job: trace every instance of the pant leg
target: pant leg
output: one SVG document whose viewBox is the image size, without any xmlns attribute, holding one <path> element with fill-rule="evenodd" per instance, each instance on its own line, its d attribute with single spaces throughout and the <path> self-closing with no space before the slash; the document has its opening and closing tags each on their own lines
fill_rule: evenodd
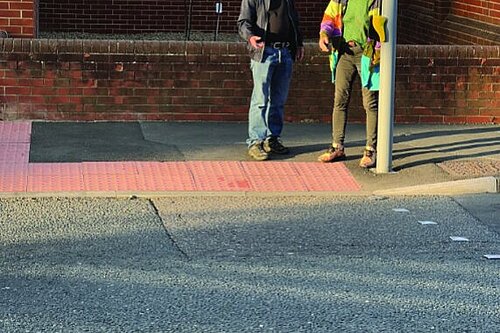
<svg viewBox="0 0 500 333">
<path fill-rule="evenodd" d="M 248 119 L 248 136 L 247 143 L 249 146 L 257 141 L 261 141 L 265 139 L 267 135 L 267 115 L 270 96 L 270 89 L 273 72 L 273 66 L 268 52 L 264 49 L 263 62 L 258 62 L 251 59 L 251 68 L 253 79 L 253 89 L 250 104 Z"/>
<path fill-rule="evenodd" d="M 371 91 L 365 88 L 362 88 L 363 104 L 366 114 L 366 146 L 369 147 L 376 148 L 377 143 L 377 139 L 378 109 L 378 91 Z"/>
<path fill-rule="evenodd" d="M 284 107 L 288 96 L 290 83 L 292 75 L 293 62 L 290 51 L 286 49 L 274 50 L 278 52 L 274 71 L 272 76 L 270 90 L 270 99 L 267 117 L 268 131 L 267 135 L 277 137 L 281 136 L 284 120 Z"/>
<path fill-rule="evenodd" d="M 344 53 L 340 57 L 337 64 L 335 75 L 335 84 L 334 105 L 332 119 L 332 143 L 335 145 L 343 145 L 345 138 L 345 131 L 347 123 L 347 114 L 352 88 L 352 84 L 356 73 L 355 56 L 350 54 Z"/>
<path fill-rule="evenodd" d="M 365 110 L 366 114 L 366 146 L 369 147 L 376 148 L 377 140 L 377 134 L 378 112 L 378 91 L 372 91 L 366 88 L 362 87 L 361 92 L 362 92 L 363 106 Z M 355 53 L 356 67 L 359 75 L 361 76 L 361 57 L 363 52 L 361 48 L 355 49 Z"/>
</svg>

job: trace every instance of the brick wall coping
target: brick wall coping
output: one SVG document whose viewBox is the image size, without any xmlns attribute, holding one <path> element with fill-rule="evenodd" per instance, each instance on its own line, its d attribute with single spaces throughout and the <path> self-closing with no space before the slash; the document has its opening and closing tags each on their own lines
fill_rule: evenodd
<svg viewBox="0 0 500 333">
<path fill-rule="evenodd" d="M 0 39 L 0 52 L 4 53 L 53 54 L 122 54 L 155 55 L 187 54 L 191 55 L 224 54 L 230 55 L 246 54 L 245 42 L 180 41 L 120 40 L 93 40 L 59 39 L 53 40 L 47 39 L 6 38 L 8 39 Z M 487 46 L 479 45 L 397 45 L 397 57 L 404 57 L 410 54 L 419 57 L 458 58 L 500 57 L 500 45 Z M 306 56 L 320 54 L 316 43 L 306 43 L 305 46 L 308 52 Z"/>
</svg>

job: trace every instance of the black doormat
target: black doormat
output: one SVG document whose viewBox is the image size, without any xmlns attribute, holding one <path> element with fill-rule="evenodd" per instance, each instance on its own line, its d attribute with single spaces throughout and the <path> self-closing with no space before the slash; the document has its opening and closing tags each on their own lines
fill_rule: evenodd
<svg viewBox="0 0 500 333">
<path fill-rule="evenodd" d="M 33 122 L 29 160 L 33 163 L 50 162 L 130 161 L 173 161 L 184 160 L 184 156 L 175 145 L 162 144 L 145 140 L 139 122 L 116 122 L 94 123 L 83 122 L 79 123 L 71 122 Z"/>
</svg>

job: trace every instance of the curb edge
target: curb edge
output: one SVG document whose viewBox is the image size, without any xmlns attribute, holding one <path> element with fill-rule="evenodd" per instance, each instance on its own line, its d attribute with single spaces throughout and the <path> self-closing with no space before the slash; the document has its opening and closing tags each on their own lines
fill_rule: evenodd
<svg viewBox="0 0 500 333">
<path fill-rule="evenodd" d="M 467 194 L 490 193 L 500 193 L 500 177 L 488 176 L 490 177 L 484 177 L 461 180 L 451 181 L 439 183 L 419 185 L 385 190 L 374 191 L 373 195 L 458 195 Z"/>
</svg>

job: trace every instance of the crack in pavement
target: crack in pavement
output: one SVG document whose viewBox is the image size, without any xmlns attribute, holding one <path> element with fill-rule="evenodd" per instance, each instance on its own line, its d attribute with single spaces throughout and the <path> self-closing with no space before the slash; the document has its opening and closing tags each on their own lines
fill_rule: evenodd
<svg viewBox="0 0 500 333">
<path fill-rule="evenodd" d="M 181 254 L 187 261 L 191 261 L 192 259 L 177 243 L 172 235 L 169 231 L 166 226 L 166 224 L 160 213 L 153 200 L 152 199 L 148 199 L 148 201 L 153 210 L 158 218 L 164 231 L 168 238 L 172 243 L 173 245 Z"/>
</svg>

